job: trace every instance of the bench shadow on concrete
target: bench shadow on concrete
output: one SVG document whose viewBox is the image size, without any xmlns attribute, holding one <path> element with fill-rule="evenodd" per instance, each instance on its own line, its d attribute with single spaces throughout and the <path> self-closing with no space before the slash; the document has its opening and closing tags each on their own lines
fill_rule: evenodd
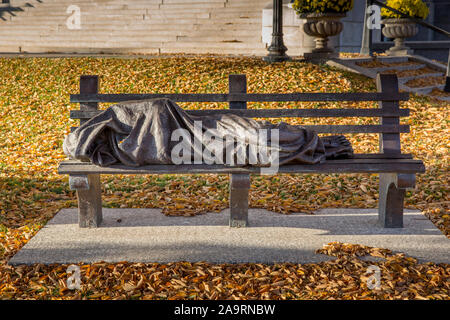
<svg viewBox="0 0 450 320">
<path fill-rule="evenodd" d="M 319 230 L 321 235 L 441 235 L 441 231 L 434 226 L 430 220 L 418 211 L 406 210 L 404 217 L 404 228 L 382 228 L 377 225 L 377 209 L 338 209 L 322 210 L 315 214 L 294 213 L 286 215 L 259 209 L 249 209 L 249 228 L 285 228 L 312 229 Z M 178 216 L 165 216 L 160 209 L 104 209 L 104 218 L 100 228 L 122 228 L 167 226 L 180 227 L 215 226 L 228 226 L 229 208 L 219 213 L 209 213 L 190 217 Z M 63 209 L 49 224 L 77 224 L 77 214 L 76 209 Z"/>
</svg>

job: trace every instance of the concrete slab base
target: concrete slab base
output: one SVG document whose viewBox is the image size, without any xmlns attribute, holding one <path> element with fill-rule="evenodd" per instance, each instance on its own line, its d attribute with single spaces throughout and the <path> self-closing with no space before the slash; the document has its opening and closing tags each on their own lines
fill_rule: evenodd
<svg viewBox="0 0 450 320">
<path fill-rule="evenodd" d="M 273 263 L 278 262 L 311 263 L 334 259 L 328 256 L 316 254 L 315 250 L 332 241 L 337 241 L 386 248 L 415 257 L 422 261 L 428 261 L 450 263 L 450 241 L 427 218 L 417 211 L 406 211 L 403 229 L 386 229 L 376 226 L 377 216 L 377 209 L 330 209 L 322 210 L 313 215 L 299 213 L 288 215 L 279 214 L 260 209 L 249 209 L 249 228 L 229 228 L 228 223 L 228 209 L 220 213 L 212 213 L 191 217 L 172 217 L 163 215 L 159 209 L 104 209 L 104 221 L 99 229 L 80 229 L 77 224 L 77 209 L 63 209 L 44 227 L 10 260 L 8 264 L 59 263 L 97 262 L 101 261 L 114 262 L 124 261 L 135 262 L 147 262 L 204 261 L 216 263 Z"/>
</svg>

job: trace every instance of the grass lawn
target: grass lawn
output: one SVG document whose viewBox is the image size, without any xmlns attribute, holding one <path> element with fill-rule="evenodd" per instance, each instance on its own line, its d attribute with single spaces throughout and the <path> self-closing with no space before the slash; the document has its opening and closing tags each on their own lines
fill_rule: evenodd
<svg viewBox="0 0 450 320">
<path fill-rule="evenodd" d="M 67 265 L 41 265 L 12 267 L 5 264 L 60 208 L 76 207 L 76 196 L 68 187 L 68 177 L 56 174 L 57 164 L 65 158 L 61 147 L 64 137 L 77 122 L 68 118 L 70 109 L 76 109 L 77 105 L 69 103 L 69 94 L 78 92 L 79 76 L 83 74 L 99 74 L 101 93 L 140 93 L 163 92 L 186 93 L 227 93 L 228 73 L 245 73 L 248 79 L 248 93 L 315 92 L 347 92 L 376 91 L 374 81 L 365 77 L 324 66 L 290 62 L 270 65 L 253 58 L 176 57 L 155 59 L 70 58 L 66 59 L 28 58 L 0 59 L 0 234 L 0 298 L 71 299 L 75 298 L 218 299 L 312 299 L 391 299 L 449 299 L 450 265 L 419 264 L 414 259 L 382 249 L 346 244 L 333 243 L 321 249 L 324 253 L 339 256 L 336 262 L 304 265 L 285 264 L 275 265 L 246 264 L 238 265 L 198 263 L 146 264 L 123 263 L 82 265 L 82 290 L 70 291 L 65 286 Z M 425 162 L 427 173 L 418 176 L 415 190 L 406 192 L 405 207 L 421 209 L 448 238 L 450 234 L 449 164 L 450 114 L 448 103 L 413 95 L 410 100 L 400 105 L 411 109 L 411 116 L 402 121 L 411 125 L 411 133 L 402 135 L 402 150 Z M 104 207 L 163 208 L 163 214 L 188 216 L 225 209 L 228 205 L 228 177 L 212 175 L 151 175 L 147 176 L 102 176 Z M 378 188 L 378 175 L 360 174 L 300 175 L 253 176 L 249 207 L 263 208 L 285 214 L 293 212 L 310 212 L 325 207 L 377 208 Z M 249 108 L 312 108 L 316 107 L 329 108 L 340 106 L 359 108 L 375 107 L 375 103 L 315 103 L 249 103 Z M 357 258 L 365 254 L 388 257 L 386 261 L 376 263 L 382 270 L 382 285 L 380 290 L 369 290 L 366 285 L 366 269 L 372 263 Z M 378 152 L 378 134 L 348 134 L 356 152 Z M 336 124 L 336 119 L 277 119 L 298 124 Z M 377 119 L 339 118 L 338 124 L 375 124 Z M 181 104 L 185 108 L 227 107 L 221 103 L 197 104 Z"/>
</svg>

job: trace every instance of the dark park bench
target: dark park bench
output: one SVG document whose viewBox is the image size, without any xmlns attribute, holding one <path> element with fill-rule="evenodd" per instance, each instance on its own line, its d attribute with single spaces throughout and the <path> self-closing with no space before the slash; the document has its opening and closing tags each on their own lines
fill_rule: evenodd
<svg viewBox="0 0 450 320">
<path fill-rule="evenodd" d="M 399 93 L 397 76 L 390 74 L 379 74 L 377 78 L 377 92 L 357 93 L 307 93 L 269 94 L 247 93 L 246 75 L 229 75 L 229 93 L 223 94 L 98 94 L 99 84 L 98 76 L 80 76 L 80 93 L 71 95 L 69 100 L 73 103 L 80 103 L 80 110 L 71 110 L 70 118 L 80 119 L 81 124 L 98 114 L 98 103 L 116 103 L 125 101 L 167 97 L 176 102 L 229 102 L 229 109 L 217 110 L 186 110 L 191 115 L 204 115 L 220 113 L 232 113 L 240 116 L 257 118 L 304 117 L 376 117 L 381 119 L 377 125 L 311 125 L 306 127 L 320 133 L 379 133 L 380 152 L 372 154 L 354 154 L 351 158 L 330 160 L 314 165 L 293 164 L 280 166 L 278 172 L 287 174 L 314 173 L 378 173 L 380 177 L 379 182 L 379 225 L 388 228 L 403 227 L 403 204 L 406 189 L 414 187 L 416 174 L 426 171 L 422 161 L 412 159 L 411 154 L 401 153 L 400 134 L 409 132 L 409 125 L 400 125 L 400 117 L 409 116 L 409 109 L 399 109 L 399 101 L 409 100 L 408 93 Z M 248 197 L 250 185 L 250 174 L 261 174 L 261 167 L 252 166 L 236 167 L 203 164 L 155 165 L 132 167 L 117 165 L 102 167 L 86 162 L 68 160 L 60 163 L 58 170 L 59 174 L 68 174 L 70 188 L 76 191 L 78 199 L 79 227 L 99 227 L 102 220 L 102 208 L 100 174 L 230 174 L 230 227 L 244 227 L 248 225 Z M 247 109 L 247 102 L 272 102 L 274 101 L 314 101 L 318 102 L 347 101 L 379 101 L 379 107 L 362 109 L 346 108 L 320 109 Z"/>
</svg>

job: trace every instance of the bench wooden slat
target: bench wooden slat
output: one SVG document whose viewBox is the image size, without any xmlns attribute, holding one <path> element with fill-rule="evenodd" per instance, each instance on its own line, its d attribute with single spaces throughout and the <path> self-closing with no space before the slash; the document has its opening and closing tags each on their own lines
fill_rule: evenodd
<svg viewBox="0 0 450 320">
<path fill-rule="evenodd" d="M 236 109 L 192 110 L 185 110 L 189 115 L 202 116 L 225 114 L 232 114 L 244 117 L 259 118 L 300 117 L 405 117 L 410 115 L 409 109 L 400 109 L 399 112 L 393 112 L 381 109 L 380 107 L 375 109 L 242 109 L 240 110 Z M 70 110 L 70 118 L 75 119 L 89 119 L 97 115 L 102 112 L 102 110 L 94 111 Z"/>
<path fill-rule="evenodd" d="M 361 93 L 283 93 L 257 93 L 209 94 L 182 94 L 166 93 L 144 94 L 74 94 L 70 95 L 70 102 L 74 103 L 93 102 L 97 102 L 110 103 L 137 100 L 142 100 L 158 98 L 168 98 L 176 102 L 273 102 L 296 101 L 319 101 L 323 102 L 344 101 L 406 101 L 409 97 L 409 93 L 381 93 L 367 92 Z"/>
<path fill-rule="evenodd" d="M 358 159 L 413 159 L 413 158 L 412 154 L 389 154 L 377 153 L 359 154 L 358 153 L 354 154 L 349 158 Z"/>
<path fill-rule="evenodd" d="M 318 133 L 381 133 L 397 133 L 401 132 L 402 133 L 409 133 L 409 125 L 398 125 L 400 126 L 392 125 L 305 125 L 303 127 L 316 131 Z"/>
<path fill-rule="evenodd" d="M 388 154 L 388 155 L 381 153 L 369 153 L 365 154 L 355 153 L 349 158 L 354 159 L 411 159 L 413 158 L 412 154 Z M 70 163 L 75 164 L 86 164 L 83 162 L 79 161 L 71 160 L 72 162 Z"/>
<path fill-rule="evenodd" d="M 300 127 L 303 127 L 307 129 L 312 130 L 318 133 L 330 133 L 334 134 L 349 133 L 409 133 L 409 125 L 304 125 Z M 72 127 L 70 129 L 72 133 L 78 127 Z"/>
<path fill-rule="evenodd" d="M 229 167 L 222 165 L 155 165 L 136 167 L 129 167 L 121 165 L 115 165 L 107 167 L 102 167 L 87 163 L 71 160 L 60 163 L 58 170 L 58 174 L 202 174 L 209 173 L 222 174 L 245 173 L 250 173 L 261 174 L 261 168 L 253 166 L 243 167 Z M 425 168 L 421 160 L 401 159 L 344 159 L 342 160 L 329 160 L 323 163 L 314 165 L 285 165 L 279 167 L 278 173 L 385 173 L 389 172 L 404 173 L 413 173 L 424 172 Z"/>
</svg>

